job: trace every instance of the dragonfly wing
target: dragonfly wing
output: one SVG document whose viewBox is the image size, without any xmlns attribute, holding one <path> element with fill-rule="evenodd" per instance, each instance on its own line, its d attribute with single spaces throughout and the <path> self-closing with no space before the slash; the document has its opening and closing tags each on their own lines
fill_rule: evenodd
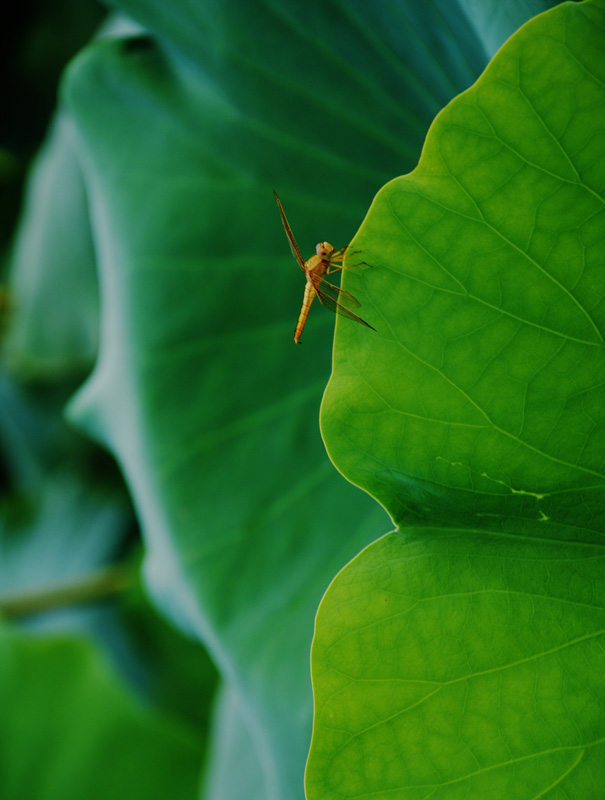
<svg viewBox="0 0 605 800">
<path fill-rule="evenodd" d="M 356 314 L 347 308 L 338 301 L 342 300 L 346 303 L 355 307 L 360 307 L 359 301 L 347 292 L 323 280 L 317 283 L 314 287 L 320 301 L 325 307 L 334 312 L 351 320 L 358 322 L 371 329 L 376 330 Z"/>
<path fill-rule="evenodd" d="M 295 239 L 277 193 L 273 191 L 280 214 L 283 226 L 287 236 L 293 256 L 303 271 L 305 271 L 305 262 L 302 256 L 301 252 Z"/>
<path fill-rule="evenodd" d="M 342 304 L 356 308 L 361 306 L 360 305 L 359 301 L 349 293 L 342 289 L 322 279 L 319 281 L 314 281 L 314 287 L 321 299 L 321 294 L 325 297 L 330 298 L 338 304 Z"/>
</svg>

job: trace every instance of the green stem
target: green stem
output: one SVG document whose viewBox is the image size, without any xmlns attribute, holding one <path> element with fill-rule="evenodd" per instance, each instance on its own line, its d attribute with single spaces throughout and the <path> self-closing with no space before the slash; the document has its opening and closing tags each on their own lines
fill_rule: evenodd
<svg viewBox="0 0 605 800">
<path fill-rule="evenodd" d="M 123 592 L 132 586 L 136 580 L 136 574 L 131 567 L 121 564 L 114 564 L 72 582 L 50 587 L 46 589 L 19 596 L 0 598 L 0 619 L 16 619 L 56 609 L 109 599 Z"/>
</svg>

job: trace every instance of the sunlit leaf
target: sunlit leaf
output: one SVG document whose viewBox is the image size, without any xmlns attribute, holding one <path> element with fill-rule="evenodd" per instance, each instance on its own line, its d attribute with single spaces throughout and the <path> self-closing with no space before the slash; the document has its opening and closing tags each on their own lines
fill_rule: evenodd
<svg viewBox="0 0 605 800">
<path fill-rule="evenodd" d="M 605 116 L 605 63 L 602 58 L 605 6 L 599 1 L 562 5 L 528 23 L 505 45 L 476 84 L 446 107 L 431 127 L 418 168 L 381 190 L 353 245 L 372 266 L 347 277 L 347 285 L 359 298 L 378 335 L 352 337 L 338 324 L 334 372 L 322 410 L 322 427 L 329 451 L 343 473 L 382 501 L 400 528 L 366 549 L 336 577 L 319 609 L 313 653 L 316 717 L 307 775 L 308 800 L 387 797 L 410 799 L 579 797 L 599 800 L 605 780 L 603 677 L 603 551 L 605 420 L 602 386 L 605 378 L 603 325 L 605 286 L 603 264 L 605 163 L 602 122 Z"/>
</svg>

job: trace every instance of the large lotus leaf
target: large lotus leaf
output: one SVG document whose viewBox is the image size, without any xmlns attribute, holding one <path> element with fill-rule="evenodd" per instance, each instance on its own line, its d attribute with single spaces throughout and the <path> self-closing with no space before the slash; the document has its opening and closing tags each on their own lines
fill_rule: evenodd
<svg viewBox="0 0 605 800">
<path fill-rule="evenodd" d="M 593 2 L 563 5 L 527 24 L 496 56 L 478 82 L 441 112 L 430 129 L 419 166 L 410 175 L 394 180 L 379 193 L 353 246 L 372 267 L 352 271 L 347 281 L 378 333 L 370 336 L 341 326 L 336 345 L 334 374 L 323 407 L 323 431 L 330 454 L 343 473 L 378 498 L 398 523 L 414 517 L 497 520 L 499 515 L 599 526 L 602 522 L 605 443 L 605 419 L 602 387 L 605 374 L 603 327 L 605 280 L 603 265 L 605 159 L 603 118 L 605 63 L 601 56 L 603 5 Z"/>
<path fill-rule="evenodd" d="M 389 534 L 365 550 L 336 578 L 319 610 L 313 653 L 316 712 L 314 735 L 307 771 L 307 800 L 390 797 L 400 800 L 467 800 L 529 800 L 536 797 L 600 799 L 605 783 L 605 728 L 603 632 L 605 622 L 603 546 L 520 538 L 478 532 L 428 528 Z"/>
<path fill-rule="evenodd" d="M 59 637 L 29 638 L 1 629 L 0 634 L 0 764 L 0 794 L 4 800 L 17 800 L 34 797 L 38 800 L 77 800 L 81 798 L 122 800 L 180 798 L 187 800 L 195 796 L 199 780 L 202 744 L 190 731 L 164 719 L 141 706 L 120 684 L 113 672 L 91 645 L 75 638 Z"/>
<path fill-rule="evenodd" d="M 457 73 L 447 60 L 433 72 L 435 85 L 421 106 L 408 113 L 400 101 L 424 80 L 397 67 L 377 42 L 392 35 L 392 22 L 377 15 L 372 28 L 344 27 L 331 48 L 312 38 L 305 52 L 314 74 L 300 70 L 301 38 L 288 34 L 281 12 L 264 17 L 263 32 L 274 37 L 273 47 L 249 46 L 247 62 L 237 41 L 225 52 L 221 38 L 206 30 L 197 60 L 205 62 L 203 70 L 144 39 L 98 42 L 72 66 L 64 96 L 75 118 L 101 272 L 102 315 L 100 357 L 95 372 L 72 408 L 72 416 L 111 447 L 122 465 L 139 511 L 148 547 L 146 565 L 149 584 L 161 606 L 180 624 L 206 640 L 226 680 L 235 684 L 261 755 L 270 797 L 300 797 L 311 723 L 311 692 L 308 662 L 314 615 L 323 591 L 342 564 L 386 527 L 385 512 L 340 479 L 326 459 L 317 424 L 319 402 L 329 367 L 332 317 L 317 313 L 297 350 L 291 340 L 302 289 L 300 271 L 291 259 L 270 189 L 278 189 L 305 251 L 326 234 L 342 244 L 350 238 L 378 182 L 411 161 L 432 115 L 454 90 L 450 71 L 461 88 L 482 65 L 467 66 L 468 42 L 451 42 L 449 59 L 463 64 Z M 230 36 L 237 37 L 255 16 L 234 4 L 239 17 L 218 16 Z M 378 98 L 361 66 L 370 62 L 374 71 L 383 63 L 384 88 Z M 403 58 L 417 31 L 402 31 L 394 45 Z M 364 53 L 357 72 L 352 66 L 356 49 Z"/>
<path fill-rule="evenodd" d="M 384 8 L 359 0 L 346 3 L 292 0 L 280 4 L 243 0 L 207 0 L 202 5 L 183 2 L 167 4 L 161 0 L 113 0 L 114 4 L 206 70 L 239 109 L 287 136 L 297 158 L 283 161 L 282 147 L 275 148 L 280 186 L 302 181 L 302 187 L 318 180 L 325 185 L 325 162 L 319 153 L 329 150 L 334 171 L 326 200 L 338 198 L 343 205 L 354 196 L 344 188 L 362 178 L 372 181 L 383 168 L 392 169 L 393 159 L 417 162 L 418 146 L 426 133 L 426 123 L 450 97 L 475 78 L 478 64 L 484 66 L 491 45 L 482 40 L 483 31 L 476 18 L 491 15 L 490 39 L 501 44 L 512 31 L 543 7 L 528 8 L 524 1 L 501 14 L 497 0 L 486 0 L 483 13 L 467 13 L 466 4 L 473 0 L 430 0 L 421 4 L 400 0 Z"/>
<path fill-rule="evenodd" d="M 601 797 L 605 779 L 603 677 L 603 509 L 604 403 L 603 294 L 605 65 L 601 55 L 605 18 L 602 0 L 561 6 L 529 22 L 506 44 L 474 86 L 450 104 L 431 127 L 418 169 L 382 189 L 354 243 L 371 266 L 346 278 L 378 333 L 370 338 L 338 326 L 334 371 L 321 414 L 329 452 L 345 474 L 380 499 L 397 521 L 400 529 L 367 548 L 335 579 L 319 611 L 312 659 L 317 715 L 307 775 L 308 800 L 389 796 L 401 798 Z"/>
</svg>

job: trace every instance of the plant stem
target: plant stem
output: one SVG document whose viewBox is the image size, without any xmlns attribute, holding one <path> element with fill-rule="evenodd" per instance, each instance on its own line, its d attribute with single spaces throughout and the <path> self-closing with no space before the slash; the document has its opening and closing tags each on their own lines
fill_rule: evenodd
<svg viewBox="0 0 605 800">
<path fill-rule="evenodd" d="M 121 564 L 114 564 L 87 575 L 70 583 L 65 583 L 42 590 L 19 596 L 0 598 L 0 619 L 16 619 L 56 609 L 107 599 L 121 593 L 132 586 L 136 579 L 136 574 L 131 567 Z"/>
</svg>

